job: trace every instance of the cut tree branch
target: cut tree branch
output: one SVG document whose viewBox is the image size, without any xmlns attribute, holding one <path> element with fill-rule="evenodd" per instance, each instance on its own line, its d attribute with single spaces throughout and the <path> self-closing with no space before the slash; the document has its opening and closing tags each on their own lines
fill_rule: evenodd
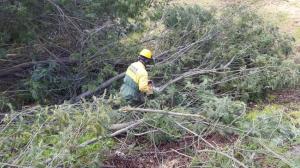
<svg viewBox="0 0 300 168">
<path fill-rule="evenodd" d="M 228 155 L 228 154 L 221 151 L 209 142 L 202 137 L 202 136 L 191 130 L 186 127 L 185 127 L 181 124 L 177 122 L 175 122 L 178 126 L 189 132 L 198 137 L 212 148 L 215 150 L 210 150 L 208 149 L 204 150 L 200 150 L 196 152 L 214 152 L 222 155 L 227 157 L 235 162 L 241 166 L 241 167 L 246 168 L 248 167 L 241 162 L 232 156 Z"/>
<path fill-rule="evenodd" d="M 152 113 L 156 113 L 168 115 L 180 116 L 191 117 L 195 117 L 199 118 L 206 119 L 204 116 L 196 114 L 180 113 L 173 112 L 161 110 L 148 109 L 138 108 L 125 107 L 125 108 L 120 109 L 120 111 L 125 112 L 134 111 L 143 112 Z"/>
<path fill-rule="evenodd" d="M 124 123 L 115 124 L 111 125 L 108 129 L 113 130 L 118 130 L 129 126 L 136 123 L 137 122 L 141 121 L 142 120 L 138 120 L 136 121 L 132 121 Z"/>
<path fill-rule="evenodd" d="M 111 78 L 103 83 L 99 86 L 97 87 L 95 91 L 88 91 L 83 93 L 78 96 L 73 98 L 72 100 L 71 98 L 71 103 L 75 103 L 79 101 L 83 98 L 91 96 L 95 93 L 100 91 L 111 85 L 113 82 L 118 80 L 124 77 L 125 76 L 125 72 L 122 73 L 116 76 Z"/>
<path fill-rule="evenodd" d="M 193 76 L 198 75 L 209 73 L 217 73 L 219 71 L 228 69 L 228 66 L 233 62 L 235 57 L 233 57 L 225 66 L 215 69 L 216 68 L 212 69 L 198 69 L 198 68 L 190 70 L 189 71 L 182 74 L 176 78 L 169 81 L 165 84 L 159 87 L 157 91 L 158 93 L 164 91 L 168 86 L 181 80 L 185 78 Z"/>
<path fill-rule="evenodd" d="M 0 72 L 0 77 L 8 75 L 12 75 L 12 73 L 20 71 L 30 67 L 37 64 L 48 64 L 53 61 L 56 62 L 58 61 L 56 60 L 47 60 L 43 61 L 29 62 L 22 63 L 14 66 L 10 68 L 4 69 L 3 68 Z M 63 58 L 59 60 L 59 63 L 76 63 L 76 61 L 75 60 L 71 60 L 68 58 Z"/>
<path fill-rule="evenodd" d="M 235 57 L 233 57 L 225 66 L 217 69 L 207 69 L 209 70 L 204 69 L 200 69 L 196 68 L 184 73 L 178 77 L 174 79 L 171 80 L 165 84 L 159 87 L 157 91 L 158 93 L 164 91 L 168 86 L 181 80 L 185 78 L 197 75 L 209 73 L 216 73 L 220 70 L 225 70 L 233 61 Z M 71 103 L 75 103 L 79 101 L 83 98 L 91 96 L 97 92 L 98 92 L 104 89 L 112 84 L 113 82 L 122 78 L 125 76 L 125 72 L 122 73 L 108 80 L 103 83 L 98 87 L 97 87 L 95 91 L 88 91 L 83 93 L 76 97 L 72 99 L 71 98 Z M 158 57 L 161 55 L 157 56 Z"/>
<path fill-rule="evenodd" d="M 217 69 L 205 70 L 193 69 L 195 70 L 191 70 L 182 74 L 176 78 L 169 81 L 165 84 L 159 87 L 157 91 L 157 92 L 161 92 L 165 90 L 168 86 L 181 80 L 185 78 L 197 75 L 209 73 L 217 72 Z"/>
<path fill-rule="evenodd" d="M 132 128 L 136 127 L 137 126 L 143 122 L 145 120 L 139 120 L 130 125 L 111 134 L 107 136 L 103 136 L 96 138 L 94 138 L 90 140 L 86 141 L 78 146 L 80 148 L 85 147 L 89 145 L 93 144 L 97 142 L 103 138 L 115 137 L 116 136 L 129 130 Z"/>
</svg>

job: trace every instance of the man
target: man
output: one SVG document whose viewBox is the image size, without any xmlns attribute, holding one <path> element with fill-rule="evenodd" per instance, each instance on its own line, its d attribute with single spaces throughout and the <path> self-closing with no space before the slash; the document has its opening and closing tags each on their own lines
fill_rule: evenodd
<svg viewBox="0 0 300 168">
<path fill-rule="evenodd" d="M 146 70 L 146 65 L 151 63 L 153 61 L 152 57 L 152 53 L 151 51 L 147 49 L 143 49 L 140 53 L 138 59 L 138 61 L 131 64 L 128 68 L 126 72 L 126 74 L 123 81 L 123 84 L 120 91 L 121 95 L 129 104 L 134 105 L 140 104 L 144 102 L 144 98 L 143 94 L 151 94 L 153 93 L 152 82 L 148 80 L 148 73 Z"/>
</svg>

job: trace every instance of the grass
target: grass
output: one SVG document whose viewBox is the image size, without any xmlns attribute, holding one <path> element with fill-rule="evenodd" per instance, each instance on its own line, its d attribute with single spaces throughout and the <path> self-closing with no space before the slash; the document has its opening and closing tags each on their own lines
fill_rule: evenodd
<svg viewBox="0 0 300 168">
<path fill-rule="evenodd" d="M 292 122 L 295 124 L 296 124 L 300 125 L 300 104 L 298 103 L 287 103 L 285 104 L 271 104 L 267 105 L 263 104 L 251 110 L 247 113 L 246 119 L 255 120 L 260 116 L 264 115 L 268 115 L 272 116 L 272 115 L 276 114 L 276 112 L 282 113 L 282 114 L 287 116 L 290 120 Z"/>
<path fill-rule="evenodd" d="M 173 3 L 184 4 L 197 4 L 203 7 L 217 6 L 220 5 L 220 1 L 216 0 L 177 0 L 173 1 Z"/>
<path fill-rule="evenodd" d="M 299 44 L 300 44 L 300 27 L 299 27 L 297 28 L 296 28 L 293 34 L 294 38 L 296 39 L 296 43 Z"/>
<path fill-rule="evenodd" d="M 276 25 L 284 32 L 290 33 L 296 40 L 296 45 L 300 45 L 300 27 L 296 27 L 294 24 L 295 11 L 294 13 L 293 10 L 297 10 L 298 7 L 299 11 L 300 11 L 300 2 L 296 1 L 279 1 L 273 0 L 274 3 L 266 3 L 271 1 L 259 0 L 248 0 L 246 1 L 241 1 L 237 3 L 250 4 L 251 4 L 251 6 L 257 9 L 260 14 L 266 21 L 271 22 L 271 23 Z M 209 7 L 213 6 L 218 8 L 217 9 L 221 10 L 224 5 L 231 3 L 231 1 L 226 2 L 221 2 L 217 0 L 175 0 L 174 3 L 176 3 L 183 4 L 181 3 L 190 4 L 198 4 L 201 6 L 205 7 Z"/>
<path fill-rule="evenodd" d="M 271 11 L 265 12 L 267 11 L 261 11 L 262 15 L 263 15 L 264 19 L 272 23 L 273 24 L 277 25 L 282 28 L 285 29 L 283 28 L 288 25 L 285 25 L 290 22 L 289 17 L 289 13 L 282 11 Z"/>
<path fill-rule="evenodd" d="M 276 105 L 269 105 L 265 106 L 262 110 L 260 106 L 258 109 L 255 109 L 249 112 L 248 113 L 246 118 L 250 120 L 256 120 L 259 116 L 267 114 L 268 115 L 272 115 L 273 112 L 276 111 L 280 110 L 282 107 L 278 105 L 274 104 Z"/>
</svg>

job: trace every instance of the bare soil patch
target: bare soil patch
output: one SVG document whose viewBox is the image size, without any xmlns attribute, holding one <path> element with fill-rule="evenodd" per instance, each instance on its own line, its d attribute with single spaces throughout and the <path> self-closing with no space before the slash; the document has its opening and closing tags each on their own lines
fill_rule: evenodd
<svg viewBox="0 0 300 168">
<path fill-rule="evenodd" d="M 175 168 L 180 167 L 182 168 L 189 167 L 192 158 L 189 154 L 189 151 L 204 149 L 208 147 L 205 143 L 194 136 L 187 135 L 181 139 L 176 141 L 166 142 L 156 145 L 152 144 L 152 142 L 148 141 L 144 138 L 139 138 L 126 142 L 128 146 L 135 144 L 143 144 L 143 149 L 131 153 L 125 150 L 121 152 L 119 151 L 112 153 L 104 163 L 106 165 L 110 165 L 110 167 L 123 168 Z M 234 135 L 226 137 L 216 133 L 203 137 L 210 143 L 218 147 L 224 147 L 233 144 L 237 140 L 238 136 Z"/>
<path fill-rule="evenodd" d="M 291 89 L 287 90 L 284 90 L 276 92 L 271 95 L 274 95 L 275 97 L 275 99 L 271 102 L 279 104 L 294 103 L 300 103 L 300 90 L 296 90 Z"/>
</svg>

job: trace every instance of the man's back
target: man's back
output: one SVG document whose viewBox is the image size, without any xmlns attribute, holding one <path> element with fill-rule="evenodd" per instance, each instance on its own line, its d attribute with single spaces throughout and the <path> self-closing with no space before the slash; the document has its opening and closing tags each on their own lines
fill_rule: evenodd
<svg viewBox="0 0 300 168">
<path fill-rule="evenodd" d="M 142 97 L 141 92 L 144 93 L 145 93 L 149 91 L 148 82 L 148 74 L 143 63 L 139 61 L 132 63 L 127 69 L 125 77 L 123 81 L 124 82 L 121 88 L 121 91 L 120 91 L 123 98 L 125 98 L 125 100 L 130 101 L 132 100 L 138 102 L 138 101 L 142 101 Z"/>
</svg>

